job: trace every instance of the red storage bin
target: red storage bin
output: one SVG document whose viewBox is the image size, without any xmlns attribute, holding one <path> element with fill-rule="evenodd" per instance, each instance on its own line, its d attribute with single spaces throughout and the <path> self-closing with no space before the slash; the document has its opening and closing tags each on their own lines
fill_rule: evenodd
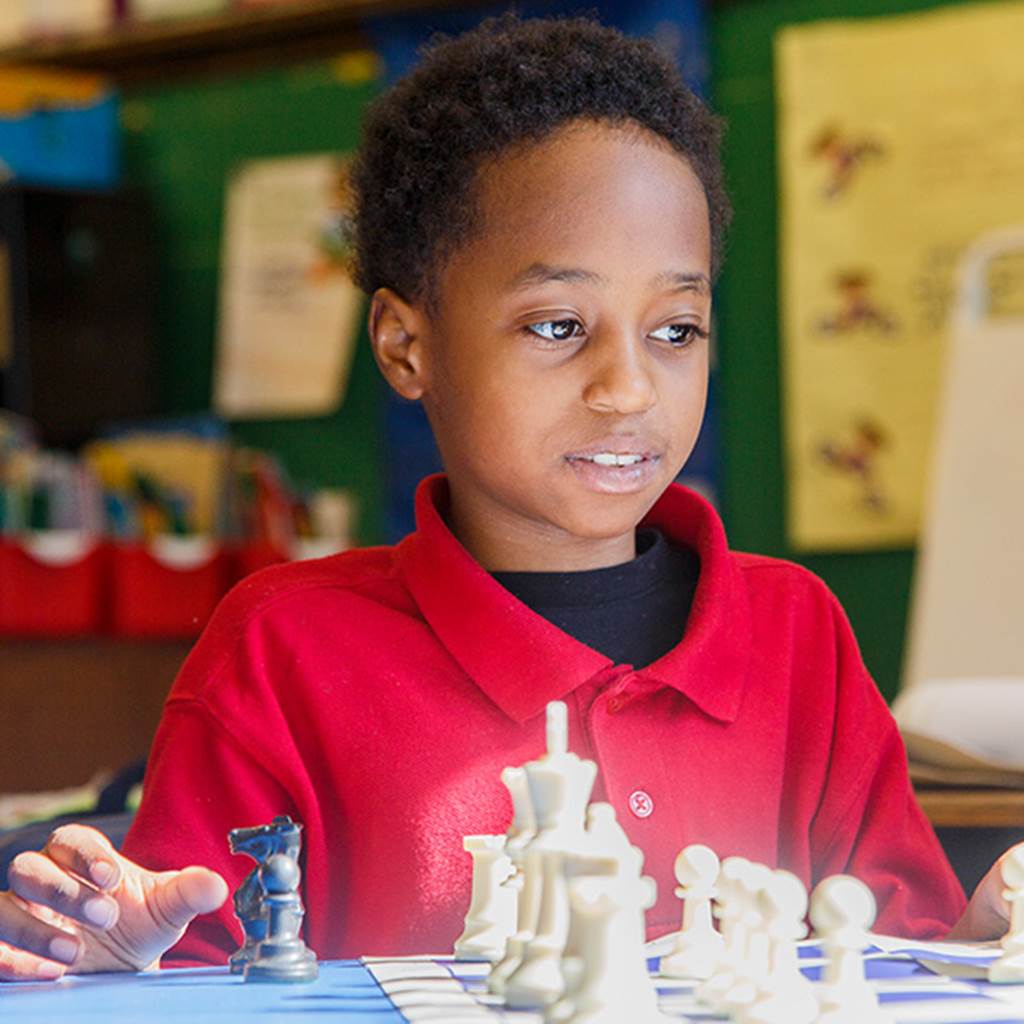
<svg viewBox="0 0 1024 1024">
<path fill-rule="evenodd" d="M 230 560 L 221 545 L 210 537 L 195 537 L 162 536 L 145 543 L 117 544 L 112 551 L 112 628 L 115 633 L 128 636 L 176 637 L 194 637 L 202 630 L 230 582 Z"/>
<path fill-rule="evenodd" d="M 98 537 L 75 530 L 37 531 L 0 540 L 0 635 L 63 636 L 93 633 L 99 629 L 103 621 L 106 546 Z"/>
<path fill-rule="evenodd" d="M 263 568 L 291 560 L 289 554 L 267 541 L 251 541 L 242 543 L 236 546 L 233 552 L 233 580 L 236 582 Z"/>
</svg>

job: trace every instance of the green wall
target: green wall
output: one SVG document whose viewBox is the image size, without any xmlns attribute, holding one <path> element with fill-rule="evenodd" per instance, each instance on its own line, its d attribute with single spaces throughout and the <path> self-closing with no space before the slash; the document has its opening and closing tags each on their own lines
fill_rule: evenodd
<svg viewBox="0 0 1024 1024">
<path fill-rule="evenodd" d="M 732 543 L 735 547 L 797 560 L 826 579 L 849 613 L 867 664 L 885 695 L 891 699 L 899 685 L 914 554 L 911 550 L 850 554 L 799 554 L 787 545 L 784 524 L 785 481 L 780 414 L 779 341 L 775 127 L 772 45 L 774 32 L 783 25 L 814 20 L 896 14 L 947 6 L 925 0 L 725 0 L 713 6 L 711 24 L 713 103 L 729 122 L 725 152 L 726 168 L 736 213 L 723 272 L 716 295 L 720 337 L 723 466 L 722 501 Z"/>
<path fill-rule="evenodd" d="M 134 93 L 126 97 L 123 109 L 125 163 L 128 180 L 151 195 L 157 213 L 161 268 L 159 316 L 163 362 L 164 402 L 170 412 L 194 412 L 209 409 L 216 328 L 220 246 L 225 185 L 233 169 L 242 161 L 258 157 L 350 150 L 356 146 L 362 110 L 378 89 L 366 66 L 351 60 L 338 62 L 323 61 L 230 78 L 198 80 Z M 349 487 L 360 499 L 359 539 L 367 544 L 380 540 L 380 445 L 383 390 L 365 339 L 360 339 L 345 402 L 335 415 L 313 419 L 250 421 L 233 425 L 233 433 L 241 442 L 277 451 L 297 482 Z"/>
<path fill-rule="evenodd" d="M 736 215 L 717 298 L 721 346 L 722 502 L 732 542 L 736 547 L 798 560 L 826 579 L 848 610 L 869 667 L 889 698 L 898 687 L 914 556 L 911 550 L 805 556 L 788 548 L 784 527 L 785 478 L 781 443 L 772 38 L 781 25 L 824 18 L 876 16 L 938 7 L 927 0 L 719 0 L 710 13 L 714 105 L 729 121 L 725 158 Z M 161 307 L 167 406 L 173 411 L 196 411 L 208 408 L 216 323 L 219 248 L 225 181 L 239 161 L 256 157 L 351 148 L 356 143 L 360 113 L 377 88 L 375 81 L 352 81 L 336 63 L 324 61 L 256 74 L 168 86 L 131 95 L 125 105 L 125 161 L 130 180 L 148 190 L 156 200 L 162 253 Z M 373 543 L 381 536 L 379 464 L 383 391 L 364 338 L 358 348 L 347 400 L 336 416 L 310 420 L 249 422 L 233 427 L 241 441 L 277 450 L 296 479 L 351 487 L 361 500 L 360 540 Z"/>
</svg>

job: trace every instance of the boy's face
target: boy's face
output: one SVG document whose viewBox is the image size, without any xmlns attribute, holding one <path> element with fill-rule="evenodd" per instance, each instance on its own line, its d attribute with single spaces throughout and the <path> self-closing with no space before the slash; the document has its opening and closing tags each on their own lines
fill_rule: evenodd
<svg viewBox="0 0 1024 1024">
<path fill-rule="evenodd" d="M 395 305 L 407 323 L 407 373 L 398 381 L 381 360 L 388 378 L 408 397 L 422 397 L 451 483 L 451 527 L 483 566 L 493 570 L 567 570 L 617 564 L 635 555 L 634 527 L 681 468 L 693 448 L 702 419 L 706 395 L 710 317 L 710 237 L 707 204 L 700 182 L 684 159 L 656 137 L 638 128 L 621 129 L 586 121 L 484 167 L 478 176 L 479 230 L 454 256 L 440 277 L 436 307 Z M 370 321 L 380 324 L 380 292 Z"/>
</svg>

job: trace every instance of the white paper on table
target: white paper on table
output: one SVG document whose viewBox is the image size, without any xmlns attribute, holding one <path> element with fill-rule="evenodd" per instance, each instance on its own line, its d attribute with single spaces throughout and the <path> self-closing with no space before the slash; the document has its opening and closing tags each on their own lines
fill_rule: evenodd
<svg viewBox="0 0 1024 1024">
<path fill-rule="evenodd" d="M 362 307 L 361 293 L 349 276 L 345 263 L 350 206 L 346 159 L 336 153 L 253 161 L 242 165 L 229 181 L 223 239 L 219 330 L 213 401 L 217 412 L 232 418 L 326 415 L 336 410 L 343 400 Z"/>
</svg>

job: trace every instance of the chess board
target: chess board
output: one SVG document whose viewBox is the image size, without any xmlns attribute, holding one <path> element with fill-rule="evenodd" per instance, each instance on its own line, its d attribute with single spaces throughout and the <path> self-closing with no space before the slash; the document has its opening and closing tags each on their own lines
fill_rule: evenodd
<svg viewBox="0 0 1024 1024">
<path fill-rule="evenodd" d="M 55 983 L 23 983 L 0 986 L 0 1016 L 5 1021 L 51 1022 L 65 1020 L 111 1024 L 172 1021 L 190 1024 L 278 1024 L 329 1017 L 350 1024 L 400 1024 L 404 1021 L 469 1024 L 540 1024 L 540 1015 L 504 1011 L 485 991 L 486 964 L 456 962 L 443 956 L 409 959 L 367 958 L 361 961 L 322 962 L 318 980 L 303 985 L 246 983 L 223 968 L 168 970 L 153 973 L 71 976 Z M 1024 1021 L 1024 986 L 995 986 L 933 974 L 907 953 L 874 949 L 865 955 L 866 970 L 895 1024 L 991 1024 Z M 665 1014 L 702 1023 L 717 1020 L 695 1002 L 692 984 L 656 978 Z M 820 976 L 820 950 L 812 945 L 801 948 L 801 965 L 811 978 Z M 934 950 L 921 957 L 934 965 Z M 950 958 L 957 972 L 965 965 Z M 656 972 L 656 958 L 649 963 Z"/>
<path fill-rule="evenodd" d="M 1024 1022 L 1024 986 L 993 986 L 979 979 L 968 980 L 934 972 L 944 966 L 955 973 L 979 974 L 993 953 L 975 957 L 945 956 L 932 947 L 892 951 L 872 946 L 865 954 L 865 971 L 893 1024 L 994 1024 L 998 1022 Z M 411 1022 L 451 1020 L 483 1024 L 542 1024 L 543 1015 L 502 1009 L 499 999 L 487 994 L 485 980 L 490 965 L 434 958 L 368 959 L 362 961 L 396 1008 Z M 667 1017 L 699 1022 L 724 1021 L 699 1003 L 694 996 L 695 983 L 657 977 L 658 957 L 647 961 L 658 989 L 660 1007 Z M 819 981 L 824 963 L 819 946 L 807 942 L 800 947 L 801 970 L 812 980 Z"/>
</svg>

